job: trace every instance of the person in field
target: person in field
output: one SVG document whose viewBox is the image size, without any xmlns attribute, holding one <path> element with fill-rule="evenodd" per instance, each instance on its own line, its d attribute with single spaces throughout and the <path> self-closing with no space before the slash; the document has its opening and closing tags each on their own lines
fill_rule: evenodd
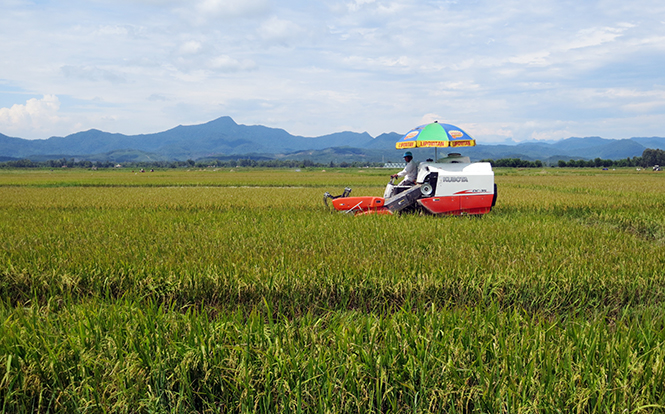
<svg viewBox="0 0 665 414">
<path fill-rule="evenodd" d="M 406 162 L 406 166 L 403 170 L 396 174 L 391 175 L 391 178 L 404 177 L 404 180 L 398 186 L 411 186 L 415 185 L 417 177 L 417 167 L 415 162 L 413 162 L 413 156 L 411 152 L 407 150 L 403 156 Z"/>
</svg>

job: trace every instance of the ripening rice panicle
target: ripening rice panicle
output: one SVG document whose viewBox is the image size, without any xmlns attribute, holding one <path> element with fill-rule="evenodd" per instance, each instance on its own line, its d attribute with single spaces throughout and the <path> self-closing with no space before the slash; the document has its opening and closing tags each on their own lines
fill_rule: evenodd
<svg viewBox="0 0 665 414">
<path fill-rule="evenodd" d="M 220 412 L 568 412 L 660 410 L 665 404 L 665 316 L 665 275 L 665 185 L 661 175 L 623 170 L 603 175 L 590 170 L 497 170 L 498 202 L 494 210 L 483 218 L 419 216 L 353 216 L 329 212 L 322 204 L 322 192 L 351 185 L 355 195 L 382 195 L 387 175 L 385 170 L 247 170 L 169 171 L 141 174 L 117 171 L 0 172 L 0 396 L 3 411 Z"/>
</svg>

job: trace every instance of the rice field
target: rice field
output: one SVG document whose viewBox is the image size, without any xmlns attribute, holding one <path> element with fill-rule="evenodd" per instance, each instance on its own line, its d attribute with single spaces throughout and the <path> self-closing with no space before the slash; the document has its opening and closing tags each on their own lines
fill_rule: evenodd
<svg viewBox="0 0 665 414">
<path fill-rule="evenodd" d="M 345 186 L 353 187 L 353 195 L 381 195 L 391 171 L 379 169 L 217 170 L 136 172 L 68 170 L 0 171 L 0 411 L 5 412 L 315 412 L 319 413 L 624 412 L 665 412 L 665 175 L 648 171 L 549 168 L 540 170 L 497 169 L 499 195 L 495 209 L 483 218 L 406 215 L 354 217 L 325 209 L 322 192 L 341 193 Z"/>
</svg>

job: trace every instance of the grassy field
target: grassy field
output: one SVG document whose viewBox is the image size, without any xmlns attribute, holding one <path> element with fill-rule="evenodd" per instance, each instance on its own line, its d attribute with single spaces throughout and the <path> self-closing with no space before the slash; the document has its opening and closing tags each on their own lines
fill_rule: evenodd
<svg viewBox="0 0 665 414">
<path fill-rule="evenodd" d="M 152 172 L 59 170 L 0 171 L 0 406 L 1 412 L 419 412 L 665 412 L 665 175 L 645 170 L 556 169 L 496 171 L 499 195 L 495 209 L 482 218 L 405 215 L 356 217 L 327 211 L 322 201 L 325 190 L 339 195 L 345 186 L 353 187 L 353 195 L 381 195 L 390 171 L 380 169 L 163 171 Z"/>
</svg>

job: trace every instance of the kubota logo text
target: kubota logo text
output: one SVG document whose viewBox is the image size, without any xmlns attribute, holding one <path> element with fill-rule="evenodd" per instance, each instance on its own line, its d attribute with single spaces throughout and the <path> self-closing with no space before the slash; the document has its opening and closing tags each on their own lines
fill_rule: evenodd
<svg viewBox="0 0 665 414">
<path fill-rule="evenodd" d="M 468 178 L 464 176 L 459 176 L 461 177 L 442 177 L 441 180 L 443 182 L 468 182 Z"/>
</svg>

